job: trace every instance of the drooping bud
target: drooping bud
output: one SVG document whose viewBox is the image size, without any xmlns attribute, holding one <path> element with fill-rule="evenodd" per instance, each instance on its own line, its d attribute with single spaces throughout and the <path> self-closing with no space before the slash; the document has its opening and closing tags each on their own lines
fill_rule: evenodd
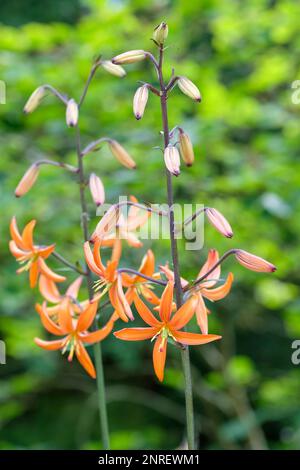
<svg viewBox="0 0 300 470">
<path fill-rule="evenodd" d="M 20 197 L 26 194 L 32 187 L 36 181 L 38 177 L 39 173 L 39 166 L 35 164 L 32 164 L 25 173 L 17 186 L 15 190 L 15 195 L 16 197 Z"/>
<path fill-rule="evenodd" d="M 144 60 L 145 59 L 147 54 L 144 50 L 131 50 L 116 56 L 112 59 L 112 63 L 120 65 L 125 64 L 129 64 Z"/>
<path fill-rule="evenodd" d="M 198 102 L 202 101 L 201 100 L 201 95 L 199 90 L 195 84 L 192 81 L 185 77 L 181 76 L 178 80 L 178 86 L 183 93 L 194 100 Z"/>
<path fill-rule="evenodd" d="M 209 221 L 215 228 L 218 231 L 224 236 L 228 238 L 232 238 L 233 234 L 232 228 L 227 220 L 217 209 L 213 208 L 205 208 L 205 212 L 207 216 Z"/>
<path fill-rule="evenodd" d="M 178 176 L 180 173 L 180 156 L 178 151 L 176 147 L 169 144 L 165 149 L 164 154 L 164 158 L 165 164 L 169 172 L 173 174 L 174 176 Z"/>
<path fill-rule="evenodd" d="M 67 104 L 66 111 L 66 122 L 69 127 L 73 127 L 77 125 L 78 121 L 78 116 L 79 112 L 78 110 L 78 106 L 75 100 L 74 99 L 70 99 Z"/>
<path fill-rule="evenodd" d="M 262 258 L 247 252 L 239 249 L 235 251 L 235 256 L 238 262 L 243 266 L 250 270 L 258 272 L 275 272 L 277 268 L 272 264 Z"/>
<path fill-rule="evenodd" d="M 105 203 L 105 192 L 103 184 L 100 178 L 94 173 L 93 172 L 90 176 L 89 181 L 89 185 L 91 194 L 96 206 L 99 206 Z"/>
<path fill-rule="evenodd" d="M 118 142 L 114 140 L 110 140 L 109 142 L 109 146 L 112 153 L 119 161 L 119 162 L 127 168 L 132 169 L 136 168 L 136 164 L 129 154 Z"/>
<path fill-rule="evenodd" d="M 184 129 L 179 128 L 179 135 L 180 153 L 182 158 L 187 166 L 191 166 L 193 164 L 194 160 L 194 153 L 192 143 L 189 136 L 182 130 Z"/>
<path fill-rule="evenodd" d="M 153 37 L 153 39 L 157 44 L 162 45 L 166 39 L 168 35 L 168 26 L 165 22 L 161 22 L 154 30 Z"/>
<path fill-rule="evenodd" d="M 119 77 L 123 78 L 126 74 L 126 71 L 119 65 L 117 65 L 108 60 L 107 61 L 103 61 L 101 62 L 101 66 L 108 72 L 113 75 Z"/>
<path fill-rule="evenodd" d="M 139 87 L 136 92 L 134 96 L 133 103 L 133 111 L 135 116 L 137 120 L 141 119 L 143 116 L 144 112 L 148 99 L 148 94 L 149 96 L 148 90 L 148 86 L 146 85 L 142 85 L 144 86 Z"/>
<path fill-rule="evenodd" d="M 33 92 L 27 101 L 25 105 L 23 110 L 25 114 L 28 114 L 32 112 L 37 108 L 41 101 L 44 96 L 45 96 L 46 90 L 44 86 L 40 86 Z"/>
</svg>

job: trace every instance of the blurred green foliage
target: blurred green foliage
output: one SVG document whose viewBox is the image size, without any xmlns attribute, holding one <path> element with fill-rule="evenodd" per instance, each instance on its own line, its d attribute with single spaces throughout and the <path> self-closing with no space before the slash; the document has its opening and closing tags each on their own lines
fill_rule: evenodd
<svg viewBox="0 0 300 470">
<path fill-rule="evenodd" d="M 42 351 L 33 344 L 33 336 L 45 334 L 33 309 L 38 293 L 29 290 L 25 276 L 15 276 L 16 263 L 7 250 L 9 219 L 16 213 L 21 226 L 33 217 L 37 219 L 36 237 L 42 243 L 57 243 L 58 250 L 72 260 L 82 259 L 78 193 L 73 177 L 57 168 L 43 167 L 37 183 L 30 193 L 19 201 L 12 196 L 15 186 L 29 164 L 42 156 L 75 163 L 74 134 L 65 127 L 63 106 L 50 96 L 36 112 L 25 118 L 21 111 L 27 98 L 39 84 L 49 83 L 70 96 L 78 98 L 94 57 L 100 54 L 107 58 L 129 49 L 154 48 L 150 40 L 153 27 L 164 19 L 170 27 L 165 73 L 171 73 L 172 66 L 198 84 L 203 96 L 203 103 L 197 106 L 175 89 L 169 101 L 170 125 L 180 124 L 191 136 L 195 146 L 196 163 L 175 181 L 175 200 L 185 203 L 195 202 L 219 208 L 230 221 L 236 234 L 233 240 L 224 240 L 209 225 L 205 229 L 205 248 L 201 251 L 180 252 L 182 274 L 192 279 L 205 259 L 208 247 L 217 247 L 221 253 L 232 247 L 240 247 L 271 260 L 279 269 L 271 277 L 246 271 L 229 259 L 223 267 L 224 272 L 235 271 L 235 284 L 229 297 L 211 307 L 210 330 L 223 336 L 220 344 L 194 348 L 191 352 L 193 368 L 197 430 L 201 448 L 252 448 L 297 449 L 300 444 L 300 370 L 291 361 L 291 342 L 300 335 L 299 305 L 300 210 L 299 105 L 292 104 L 292 82 L 300 77 L 300 4 L 291 0 L 245 0 L 133 1 L 85 0 L 81 2 L 29 2 L 25 13 L 23 1 L 2 2 L 0 9 L 0 77 L 7 85 L 7 104 L 0 105 L 1 147 L 0 171 L 1 191 L 1 299 L 0 336 L 7 344 L 7 365 L 0 368 L 0 447 L 4 449 L 99 448 L 99 431 L 96 407 L 95 385 L 75 362 L 70 364 L 57 353 Z M 116 138 L 125 145 L 138 163 L 138 170 L 131 172 L 120 167 L 105 148 L 85 159 L 88 169 L 99 174 L 104 181 L 108 202 L 114 202 L 120 195 L 134 194 L 141 200 L 160 203 L 166 199 L 161 153 L 153 147 L 160 145 L 161 120 L 158 100 L 151 95 L 143 120 L 135 123 L 132 113 L 132 99 L 138 80 L 157 81 L 149 63 L 145 62 L 128 67 L 127 78 L 120 80 L 99 69 L 82 110 L 81 123 L 84 143 L 104 135 Z M 119 342 L 110 337 L 103 343 L 113 448 L 172 448 L 183 445 L 184 402 L 179 352 L 174 347 L 168 359 L 165 383 L 159 386 L 153 374 L 150 345 Z M 159 264 L 169 259 L 168 242 L 152 244 Z M 126 248 L 124 263 L 137 268 L 145 248 L 132 252 Z M 95 226 L 94 208 L 90 200 L 91 224 Z M 54 260 L 51 266 L 60 269 Z"/>
</svg>

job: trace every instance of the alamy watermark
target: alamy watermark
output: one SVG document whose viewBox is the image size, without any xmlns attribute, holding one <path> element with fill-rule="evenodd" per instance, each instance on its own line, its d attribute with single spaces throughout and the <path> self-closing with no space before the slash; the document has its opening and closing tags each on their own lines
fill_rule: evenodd
<svg viewBox="0 0 300 470">
<path fill-rule="evenodd" d="M 292 103 L 297 105 L 300 104 L 300 80 L 296 80 L 292 82 L 291 88 L 294 90 L 292 94 L 291 99 Z"/>
<path fill-rule="evenodd" d="M 4 341 L 0 340 L 0 365 L 5 365 L 6 363 L 6 346 Z"/>
<path fill-rule="evenodd" d="M 0 80 L 0 104 L 6 104 L 6 85 L 4 81 L 2 80 Z"/>
<path fill-rule="evenodd" d="M 291 361 L 293 365 L 299 365 L 300 363 L 300 340 L 294 340 L 292 343 L 291 348 L 294 350 L 291 356 Z"/>
</svg>

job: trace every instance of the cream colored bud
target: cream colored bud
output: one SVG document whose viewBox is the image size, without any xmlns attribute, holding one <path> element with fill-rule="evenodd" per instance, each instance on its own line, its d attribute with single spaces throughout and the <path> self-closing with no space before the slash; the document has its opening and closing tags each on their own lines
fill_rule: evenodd
<svg viewBox="0 0 300 470">
<path fill-rule="evenodd" d="M 144 86 L 139 87 L 136 92 L 134 96 L 133 103 L 133 111 L 135 116 L 137 120 L 141 119 L 143 116 L 144 112 L 148 99 L 149 92 L 148 91 L 148 86 L 146 85 L 142 85 Z"/>
<path fill-rule="evenodd" d="M 117 158 L 119 162 L 127 168 L 132 169 L 136 168 L 136 164 L 129 154 L 118 142 L 114 140 L 110 140 L 109 142 L 109 146 L 113 155 Z"/>
<path fill-rule="evenodd" d="M 113 204 L 107 211 L 97 225 L 94 232 L 91 237 L 91 241 L 94 242 L 98 239 L 102 240 L 103 239 L 113 231 L 115 230 L 119 223 L 120 217 L 120 213 L 119 206 Z"/>
<path fill-rule="evenodd" d="M 176 147 L 171 145 L 169 145 L 169 146 L 165 148 L 164 154 L 164 158 L 165 164 L 169 172 L 173 174 L 174 176 L 178 176 L 180 173 L 180 156 L 178 151 Z"/>
<path fill-rule="evenodd" d="M 39 173 L 39 166 L 35 164 L 32 164 L 25 173 L 17 186 L 16 190 L 15 191 L 15 195 L 16 197 L 20 197 L 26 194 L 32 187 L 36 181 L 38 177 Z"/>
<path fill-rule="evenodd" d="M 108 60 L 106 61 L 101 62 L 101 66 L 108 72 L 113 75 L 121 78 L 125 76 L 126 75 L 126 71 L 119 65 L 117 65 Z"/>
<path fill-rule="evenodd" d="M 66 111 L 66 122 L 69 127 L 73 127 L 77 125 L 78 121 L 78 117 L 79 113 L 78 106 L 75 100 L 74 99 L 70 99 L 67 104 Z"/>
<path fill-rule="evenodd" d="M 90 176 L 89 181 L 89 185 L 91 194 L 94 201 L 97 206 L 104 204 L 105 200 L 105 192 L 103 184 L 100 178 L 94 173 L 93 172 Z"/>
<path fill-rule="evenodd" d="M 201 101 L 201 95 L 199 90 L 195 84 L 192 81 L 185 77 L 181 76 L 178 80 L 178 86 L 183 93 L 191 98 L 196 101 L 199 102 Z"/>
<path fill-rule="evenodd" d="M 28 114 L 32 112 L 37 108 L 41 101 L 44 96 L 45 96 L 46 90 L 44 86 L 40 86 L 33 92 L 27 101 L 25 105 L 23 110 L 25 114 Z"/>
<path fill-rule="evenodd" d="M 233 231 L 228 221 L 227 220 L 217 209 L 209 207 L 205 209 L 206 217 L 207 215 L 208 219 L 212 226 L 224 236 L 228 238 L 232 238 L 233 234 Z"/>
<path fill-rule="evenodd" d="M 116 56 L 112 59 L 112 63 L 121 65 L 124 64 L 129 64 L 143 60 L 146 58 L 146 52 L 143 50 L 131 50 Z"/>
<path fill-rule="evenodd" d="M 276 267 L 274 265 L 267 261 L 262 258 L 247 252 L 239 249 L 235 251 L 235 256 L 238 262 L 245 267 L 250 270 L 258 272 L 274 272 L 276 271 Z"/>
<path fill-rule="evenodd" d="M 162 45 L 167 37 L 168 35 L 168 26 L 165 22 L 161 22 L 155 29 L 153 35 L 153 40 L 160 45 Z"/>
<path fill-rule="evenodd" d="M 193 146 L 189 136 L 180 127 L 179 131 L 179 135 L 180 153 L 182 158 L 187 166 L 191 166 L 193 164 L 194 160 L 194 155 Z"/>
</svg>

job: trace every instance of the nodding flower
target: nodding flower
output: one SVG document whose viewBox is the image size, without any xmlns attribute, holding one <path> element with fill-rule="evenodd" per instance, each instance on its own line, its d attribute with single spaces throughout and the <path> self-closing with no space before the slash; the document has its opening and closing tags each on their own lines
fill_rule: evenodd
<svg viewBox="0 0 300 470">
<path fill-rule="evenodd" d="M 39 165 L 35 164 L 32 164 L 27 170 L 21 179 L 17 186 L 15 190 L 15 196 L 17 197 L 21 197 L 24 195 L 32 188 L 36 181 L 38 177 L 39 173 Z"/>
<path fill-rule="evenodd" d="M 176 147 L 170 144 L 165 148 L 164 153 L 164 159 L 166 167 L 170 173 L 174 175 L 174 176 L 178 176 L 180 173 L 180 156 L 178 151 Z"/>
<path fill-rule="evenodd" d="M 55 249 L 55 244 L 48 246 L 35 245 L 33 241 L 33 232 L 36 222 L 35 220 L 31 220 L 25 227 L 21 235 L 18 229 L 16 218 L 13 217 L 10 224 L 10 231 L 12 239 L 9 243 L 9 247 L 12 254 L 22 266 L 22 267 L 17 270 L 17 274 L 21 273 L 25 271 L 29 271 L 30 288 L 35 287 L 39 276 L 42 275 L 55 282 L 63 282 L 66 278 L 53 272 L 47 265 L 45 261 Z"/>
<path fill-rule="evenodd" d="M 174 283 L 169 281 L 162 295 L 159 306 L 159 318 L 156 317 L 137 295 L 135 299 L 135 305 L 140 316 L 148 325 L 148 327 L 129 328 L 125 328 L 114 333 L 117 338 L 128 341 L 136 341 L 149 339 L 154 342 L 153 357 L 153 363 L 155 374 L 160 381 L 163 381 L 168 340 L 174 341 L 174 343 L 182 347 L 186 345 L 198 345 L 205 344 L 222 338 L 217 335 L 206 335 L 188 332 L 182 330 L 192 318 L 195 312 L 198 301 L 197 296 L 193 295 L 177 310 L 173 313 L 173 297 Z"/>
<path fill-rule="evenodd" d="M 205 213 L 211 225 L 224 236 L 228 238 L 232 238 L 233 236 L 233 231 L 228 221 L 227 220 L 217 209 L 208 207 L 209 208 L 205 208 Z"/>
<path fill-rule="evenodd" d="M 271 263 L 262 258 L 252 254 L 240 249 L 236 249 L 234 254 L 236 259 L 239 263 L 240 264 L 250 270 L 258 272 L 275 272 L 277 268 Z"/>
<path fill-rule="evenodd" d="M 180 76 L 177 82 L 178 86 L 182 92 L 183 93 L 194 100 L 198 102 L 202 101 L 201 100 L 201 95 L 199 90 L 195 84 L 189 79 L 186 77 Z"/>
<path fill-rule="evenodd" d="M 137 89 L 133 99 L 133 111 L 135 116 L 137 120 L 139 120 L 143 117 L 146 105 L 147 105 L 148 97 L 149 94 L 147 85 L 143 85 Z"/>
</svg>

